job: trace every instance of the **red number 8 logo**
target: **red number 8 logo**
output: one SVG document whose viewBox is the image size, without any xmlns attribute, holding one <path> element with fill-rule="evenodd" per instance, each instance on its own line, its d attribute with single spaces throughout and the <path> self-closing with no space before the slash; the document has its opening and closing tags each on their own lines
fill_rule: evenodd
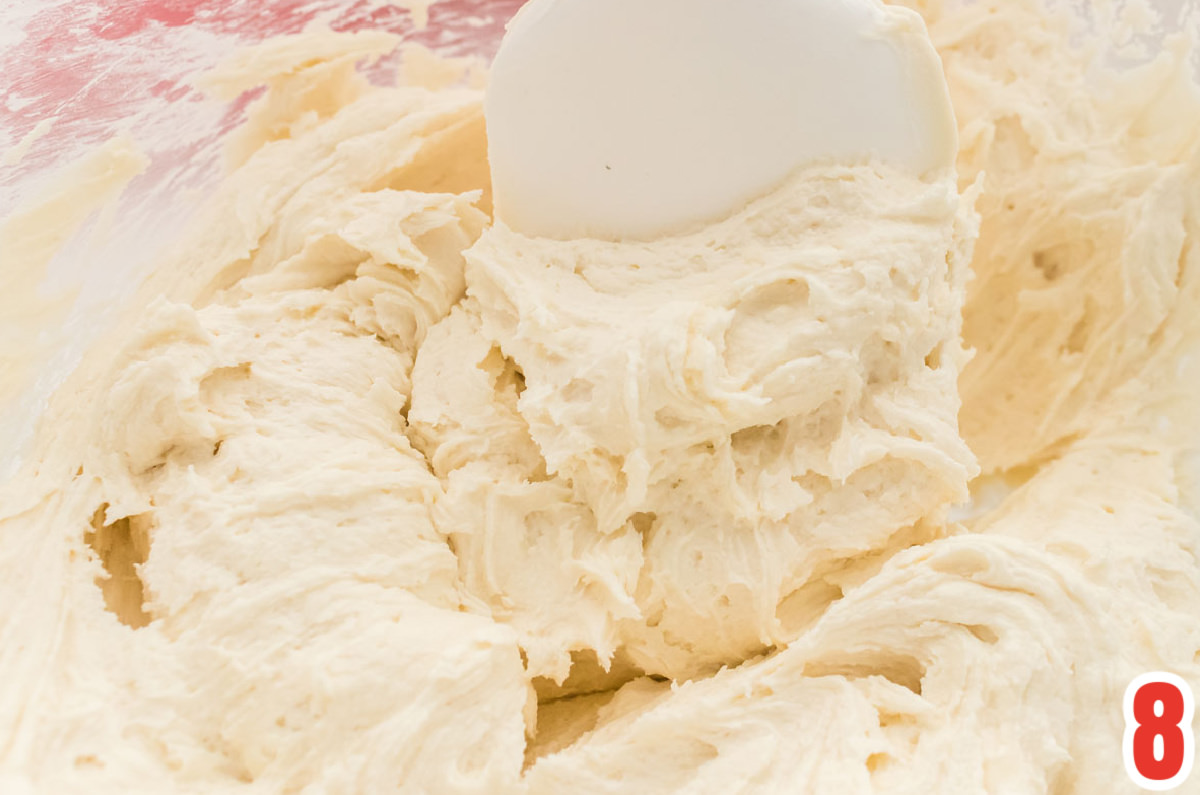
<svg viewBox="0 0 1200 795">
<path fill-rule="evenodd" d="M 1194 711 L 1193 695 L 1189 686 L 1182 678 L 1170 673 L 1157 672 L 1142 675 L 1134 679 L 1126 690 L 1124 700 L 1125 727 L 1123 753 L 1126 770 L 1133 783 L 1147 790 L 1163 791 L 1175 788 L 1184 782 L 1191 773 L 1194 759 L 1194 738 L 1191 727 Z"/>
</svg>

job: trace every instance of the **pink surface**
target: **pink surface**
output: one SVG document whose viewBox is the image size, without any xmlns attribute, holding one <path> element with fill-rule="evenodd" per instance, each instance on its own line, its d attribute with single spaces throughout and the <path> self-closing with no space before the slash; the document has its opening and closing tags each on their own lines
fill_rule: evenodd
<svg viewBox="0 0 1200 795">
<path fill-rule="evenodd" d="M 298 32 L 313 21 L 323 21 L 336 30 L 380 29 L 396 33 L 448 55 L 493 56 L 507 21 L 524 0 L 446 0 L 430 7 L 428 27 L 417 31 L 409 10 L 384 0 L 154 0 L 5 0 L 0 14 L 0 153 L 17 142 L 43 118 L 56 117 L 53 131 L 33 148 L 21 166 L 0 178 L 11 187 L 14 181 L 72 155 L 78 146 L 107 139 L 128 118 L 136 116 L 159 136 L 173 124 L 180 126 L 179 146 L 202 145 L 213 131 L 206 124 L 179 113 L 179 106 L 204 100 L 186 81 L 194 72 L 209 67 L 234 48 L 273 35 Z"/>
</svg>

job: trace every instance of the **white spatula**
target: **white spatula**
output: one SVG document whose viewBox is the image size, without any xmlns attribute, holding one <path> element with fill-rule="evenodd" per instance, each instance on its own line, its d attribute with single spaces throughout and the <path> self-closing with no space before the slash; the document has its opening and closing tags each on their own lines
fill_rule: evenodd
<svg viewBox="0 0 1200 795">
<path fill-rule="evenodd" d="M 958 143 L 942 66 L 917 13 L 873 0 L 532 0 L 513 20 L 492 69 L 486 104 L 491 165 L 498 218 L 524 234 L 560 238 L 646 239 L 727 214 L 774 187 L 799 166 L 813 161 L 878 159 L 921 174 L 951 167 Z"/>
</svg>

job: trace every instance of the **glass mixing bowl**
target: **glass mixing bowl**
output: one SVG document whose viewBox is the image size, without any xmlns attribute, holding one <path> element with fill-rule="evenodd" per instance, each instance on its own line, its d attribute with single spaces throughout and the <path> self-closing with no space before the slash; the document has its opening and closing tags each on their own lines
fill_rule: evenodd
<svg viewBox="0 0 1200 795">
<path fill-rule="evenodd" d="M 0 480 L 6 479 L 19 464 L 47 398 L 78 361 L 86 347 L 112 323 L 122 305 L 222 175 L 221 136 L 240 122 L 252 93 L 231 104 L 208 99 L 191 85 L 191 78 L 221 61 L 239 47 L 275 35 L 299 32 L 310 25 L 325 25 L 337 31 L 386 30 L 445 56 L 493 57 L 507 21 L 525 0 L 271 0 L 263 3 L 229 0 L 8 0 L 0 5 L 0 222 L 53 189 L 59 168 L 124 132 L 150 157 L 150 167 L 130 184 L 115 206 L 95 215 L 53 258 L 39 290 L 46 296 L 64 295 L 73 303 L 65 321 L 56 315 L 43 331 L 47 354 L 28 377 L 16 372 L 0 372 L 10 398 L 0 406 Z M 399 57 L 394 55 L 375 64 L 368 73 L 374 81 L 391 82 Z M 0 250 L 0 289 L 7 289 L 23 263 L 9 260 Z"/>
</svg>

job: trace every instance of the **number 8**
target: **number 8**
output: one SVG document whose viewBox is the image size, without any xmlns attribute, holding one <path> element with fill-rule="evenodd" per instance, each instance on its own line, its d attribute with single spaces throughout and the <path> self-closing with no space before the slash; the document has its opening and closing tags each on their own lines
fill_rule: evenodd
<svg viewBox="0 0 1200 795">
<path fill-rule="evenodd" d="M 1124 700 L 1125 729 L 1123 751 L 1126 770 L 1133 783 L 1147 790 L 1164 791 L 1177 787 L 1188 778 L 1194 762 L 1194 738 L 1190 728 L 1195 708 L 1191 689 L 1183 679 L 1174 674 L 1159 672 L 1141 675 L 1134 679 L 1126 690 Z"/>
</svg>

